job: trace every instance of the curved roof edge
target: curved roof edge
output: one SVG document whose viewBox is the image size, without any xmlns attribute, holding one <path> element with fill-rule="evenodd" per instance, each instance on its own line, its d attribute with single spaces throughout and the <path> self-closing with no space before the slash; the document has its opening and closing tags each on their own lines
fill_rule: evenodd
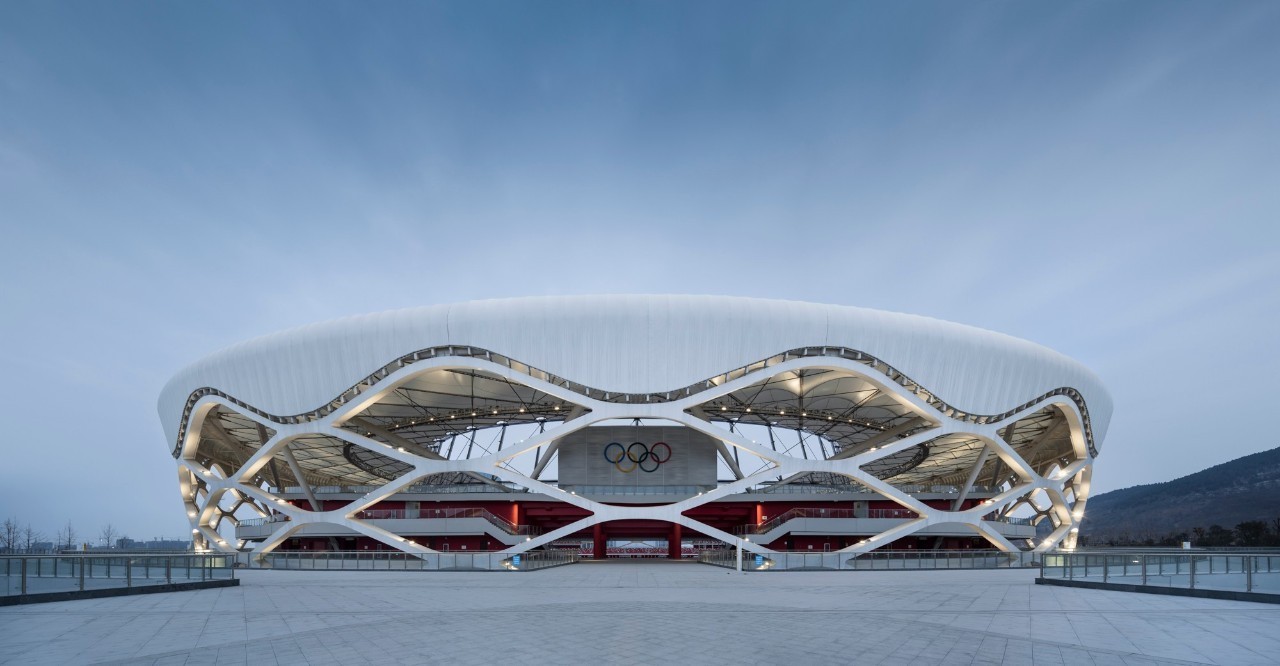
<svg viewBox="0 0 1280 666">
<path fill-rule="evenodd" d="M 448 345 L 481 347 L 582 384 L 609 391 L 643 393 L 674 390 L 788 350 L 809 346 L 839 346 L 866 352 L 891 364 L 952 405 L 973 413 L 996 414 L 1063 386 L 1079 390 L 1089 407 L 1096 443 L 1102 443 L 1112 411 L 1111 397 L 1097 376 L 1081 364 L 1053 350 L 1012 336 L 926 317 L 856 307 L 737 297 L 627 295 L 514 298 L 410 308 L 331 320 L 252 339 L 207 356 L 177 373 L 162 390 L 157 407 L 169 443 L 175 440 L 186 399 L 200 388 L 215 388 L 272 414 L 290 415 L 309 411 L 327 402 L 390 361 L 422 349 Z"/>
</svg>

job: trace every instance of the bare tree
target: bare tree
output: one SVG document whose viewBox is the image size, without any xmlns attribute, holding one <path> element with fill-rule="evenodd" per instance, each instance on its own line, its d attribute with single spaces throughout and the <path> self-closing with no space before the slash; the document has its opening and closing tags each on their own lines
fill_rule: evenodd
<svg viewBox="0 0 1280 666">
<path fill-rule="evenodd" d="M 8 552 L 12 552 L 18 548 L 21 542 L 20 538 L 21 532 L 20 526 L 16 520 L 12 518 L 7 518 L 0 526 L 0 549 Z"/>
<path fill-rule="evenodd" d="M 65 526 L 59 529 L 57 533 L 55 546 L 59 548 L 71 550 L 70 549 L 74 548 L 77 535 L 69 519 Z"/>
<path fill-rule="evenodd" d="M 116 540 L 120 535 L 111 523 L 107 523 L 102 529 L 99 536 L 99 539 L 104 547 L 113 548 Z"/>
<path fill-rule="evenodd" d="M 36 543 L 43 540 L 44 536 L 40 531 L 36 530 L 28 523 L 22 531 L 22 540 L 25 552 L 30 553 L 33 551 Z"/>
</svg>

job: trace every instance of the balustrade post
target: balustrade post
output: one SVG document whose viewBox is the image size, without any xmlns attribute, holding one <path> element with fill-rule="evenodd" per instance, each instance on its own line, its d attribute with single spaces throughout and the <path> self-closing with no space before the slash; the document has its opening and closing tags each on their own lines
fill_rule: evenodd
<svg viewBox="0 0 1280 666">
<path fill-rule="evenodd" d="M 20 587 L 22 596 L 27 594 L 27 558 L 21 558 L 21 583 Z"/>
<path fill-rule="evenodd" d="M 79 558 L 80 567 L 79 574 L 79 590 L 83 592 L 85 588 L 85 556 L 82 554 Z"/>
<path fill-rule="evenodd" d="M 132 557 L 126 559 L 126 587 L 131 588 L 132 586 Z"/>
<path fill-rule="evenodd" d="M 1196 570 L 1195 556 L 1193 555 L 1189 557 L 1190 562 L 1189 581 L 1189 589 L 1195 590 L 1195 578 Z"/>
<path fill-rule="evenodd" d="M 1141 560 L 1141 570 L 1142 584 L 1145 586 L 1147 583 L 1148 578 L 1147 565 L 1147 555 L 1142 553 Z"/>
<path fill-rule="evenodd" d="M 1253 564 L 1254 560 L 1253 556 L 1244 556 L 1242 563 L 1244 565 L 1246 576 L 1246 592 L 1252 592 L 1253 576 Z"/>
</svg>

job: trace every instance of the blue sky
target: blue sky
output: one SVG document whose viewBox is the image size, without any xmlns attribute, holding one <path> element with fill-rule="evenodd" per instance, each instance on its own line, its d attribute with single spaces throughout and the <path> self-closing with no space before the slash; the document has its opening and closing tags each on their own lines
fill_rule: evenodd
<svg viewBox="0 0 1280 666">
<path fill-rule="evenodd" d="M 109 522 L 135 538 L 184 534 L 186 526 L 154 404 L 160 387 L 177 369 L 216 349 L 263 333 L 347 314 L 490 297 L 585 293 L 713 293 L 859 305 L 934 316 L 1025 337 L 1079 359 L 1100 374 L 1113 391 L 1117 411 L 1095 475 L 1095 491 L 1163 480 L 1274 446 L 1266 387 L 1280 371 L 1275 345 L 1280 334 L 1280 3 L 1263 2 L 939 3 L 287 3 L 0 3 L 0 363 L 0 512 L 50 532 L 70 518 L 84 537 Z"/>
</svg>

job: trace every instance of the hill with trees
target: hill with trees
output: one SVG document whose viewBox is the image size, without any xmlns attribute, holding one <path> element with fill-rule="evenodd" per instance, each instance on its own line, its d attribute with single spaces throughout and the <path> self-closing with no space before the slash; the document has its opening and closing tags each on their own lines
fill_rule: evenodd
<svg viewBox="0 0 1280 666">
<path fill-rule="evenodd" d="M 1185 539 L 1197 546 L 1249 546 L 1280 545 L 1280 447 L 1227 462 L 1172 481 L 1126 488 L 1098 495 L 1089 499 L 1081 533 L 1087 545 L 1176 545 Z"/>
</svg>

